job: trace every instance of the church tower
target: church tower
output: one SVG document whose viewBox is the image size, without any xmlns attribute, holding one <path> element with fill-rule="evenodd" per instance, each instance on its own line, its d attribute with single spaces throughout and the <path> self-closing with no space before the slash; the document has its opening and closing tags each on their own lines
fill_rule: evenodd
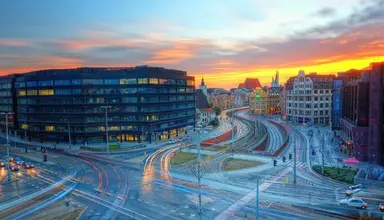
<svg viewBox="0 0 384 220">
<path fill-rule="evenodd" d="M 207 90 L 207 86 L 205 84 L 203 76 L 201 82 L 201 83 L 199 87 L 199 89 L 201 89 L 203 93 L 206 97 L 208 97 Z"/>
</svg>

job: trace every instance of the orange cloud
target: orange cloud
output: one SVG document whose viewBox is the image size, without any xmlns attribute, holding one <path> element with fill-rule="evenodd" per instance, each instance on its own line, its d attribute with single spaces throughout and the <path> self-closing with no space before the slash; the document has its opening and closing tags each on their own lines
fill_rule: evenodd
<svg viewBox="0 0 384 220">
<path fill-rule="evenodd" d="M 151 64 L 170 64 L 177 63 L 184 60 L 194 57 L 195 53 L 204 45 L 203 43 L 197 40 L 181 40 L 174 43 L 174 45 L 170 48 L 169 48 L 157 51 L 153 56 L 151 60 L 147 61 L 146 62 L 146 63 Z"/>
</svg>

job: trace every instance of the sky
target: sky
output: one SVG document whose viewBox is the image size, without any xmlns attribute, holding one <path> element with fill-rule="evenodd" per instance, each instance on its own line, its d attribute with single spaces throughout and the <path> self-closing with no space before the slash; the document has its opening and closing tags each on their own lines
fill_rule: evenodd
<svg viewBox="0 0 384 220">
<path fill-rule="evenodd" d="M 323 74 L 342 72 L 352 68 L 360 69 L 368 66 L 370 62 L 384 61 L 384 0 L 244 0 L 240 1 L 224 0 L 142 0 L 138 1 L 118 0 L 111 1 L 103 0 L 45 0 L 23 1 L 0 0 L 0 75 L 50 68 L 70 68 L 88 66 L 102 67 L 107 66 L 127 67 L 141 65 L 162 66 L 168 68 L 185 70 L 199 82 L 203 76 L 208 87 L 232 88 L 243 82 L 246 77 L 259 78 L 262 84 L 268 85 L 278 69 L 281 83 L 301 70 Z"/>
</svg>

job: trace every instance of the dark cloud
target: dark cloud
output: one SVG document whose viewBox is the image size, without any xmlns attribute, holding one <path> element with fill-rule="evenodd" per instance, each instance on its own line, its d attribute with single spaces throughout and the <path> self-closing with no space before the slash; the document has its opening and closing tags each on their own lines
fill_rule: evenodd
<svg viewBox="0 0 384 220">
<path fill-rule="evenodd" d="M 315 15 L 323 17 L 331 17 L 335 15 L 336 14 L 336 10 L 333 8 L 328 7 L 321 9 L 315 13 Z"/>
<path fill-rule="evenodd" d="M 292 38 L 305 37 L 326 37 L 330 35 L 339 35 L 348 31 L 358 26 L 374 22 L 384 21 L 384 0 L 371 0 L 369 1 L 363 1 L 361 7 L 348 16 L 342 19 L 334 20 L 324 25 L 314 27 L 304 30 L 295 32 Z"/>
</svg>

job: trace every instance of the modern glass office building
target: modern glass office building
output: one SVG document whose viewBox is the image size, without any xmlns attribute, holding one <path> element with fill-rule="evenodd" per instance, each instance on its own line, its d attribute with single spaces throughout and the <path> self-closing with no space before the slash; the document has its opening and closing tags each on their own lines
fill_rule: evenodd
<svg viewBox="0 0 384 220">
<path fill-rule="evenodd" d="M 15 75 L 7 75 L 9 76 L 4 76 L 0 77 L 0 118 L 1 130 L 5 132 L 6 125 L 5 127 L 6 121 L 6 114 L 8 118 L 8 120 L 9 129 L 12 130 L 17 126 L 15 123 L 14 117 L 16 109 L 15 94 L 15 89 L 14 84 L 16 77 Z"/>
<path fill-rule="evenodd" d="M 19 75 L 15 81 L 15 87 L 17 103 L 17 120 L 19 124 L 18 129 L 26 129 L 29 139 L 44 140 L 55 140 L 59 142 L 67 141 L 70 135 L 72 143 L 88 143 L 105 141 L 106 117 L 108 121 L 109 140 L 126 141 L 156 140 L 171 138 L 185 132 L 186 126 L 195 124 L 195 98 L 194 77 L 188 76 L 185 71 L 173 70 L 157 67 L 140 66 L 129 68 L 85 68 L 36 71 Z"/>
</svg>

